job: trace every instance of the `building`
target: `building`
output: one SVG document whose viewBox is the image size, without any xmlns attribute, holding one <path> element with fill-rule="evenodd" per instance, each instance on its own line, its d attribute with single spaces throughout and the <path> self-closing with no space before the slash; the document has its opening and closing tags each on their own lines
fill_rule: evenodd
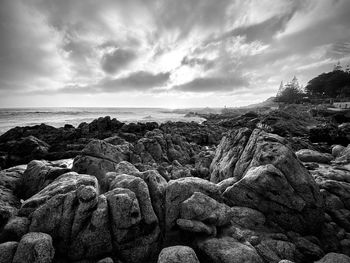
<svg viewBox="0 0 350 263">
<path fill-rule="evenodd" d="M 350 109 L 350 101 L 346 102 L 334 102 L 333 105 L 334 107 L 342 109 Z"/>
</svg>

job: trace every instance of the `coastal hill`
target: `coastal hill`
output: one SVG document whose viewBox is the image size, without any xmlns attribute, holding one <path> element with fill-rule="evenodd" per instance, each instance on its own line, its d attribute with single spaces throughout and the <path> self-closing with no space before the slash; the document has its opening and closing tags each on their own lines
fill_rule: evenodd
<svg viewBox="0 0 350 263">
<path fill-rule="evenodd" d="M 350 116 L 345 112 L 327 112 L 316 110 L 311 105 L 287 104 L 278 108 L 270 107 L 268 111 L 252 111 L 252 106 L 242 114 L 226 112 L 201 114 L 207 119 L 202 123 L 189 122 L 147 123 L 123 123 L 109 117 L 102 117 L 90 123 L 81 123 L 77 128 L 69 125 L 59 128 L 43 125 L 14 128 L 0 136 L 1 161 L 0 182 L 0 262 L 123 262 L 128 263 L 157 262 L 161 263 L 180 262 L 212 263 L 233 262 L 350 262 L 350 206 L 349 199 L 350 179 Z M 261 105 L 255 105 L 256 109 L 265 108 L 273 103 L 271 99 Z"/>
</svg>

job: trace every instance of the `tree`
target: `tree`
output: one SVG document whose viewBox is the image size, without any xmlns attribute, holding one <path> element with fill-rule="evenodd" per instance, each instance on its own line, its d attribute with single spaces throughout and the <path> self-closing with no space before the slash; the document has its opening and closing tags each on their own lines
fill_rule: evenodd
<svg viewBox="0 0 350 263">
<path fill-rule="evenodd" d="M 348 90 L 350 86 L 350 74 L 342 70 L 335 70 L 335 71 L 324 73 L 309 81 L 305 89 L 308 95 L 314 97 L 318 97 L 337 98 L 349 93 Z"/>
<path fill-rule="evenodd" d="M 276 96 L 278 97 L 281 96 L 282 93 L 284 89 L 284 86 L 283 81 L 281 81 L 279 89 Z"/>
<path fill-rule="evenodd" d="M 334 65 L 333 71 L 342 71 L 343 70 L 341 65 L 339 61 L 338 60 L 337 64 Z"/>
<path fill-rule="evenodd" d="M 301 89 L 298 81 L 296 77 L 294 75 L 294 77 L 291 82 L 290 82 L 283 86 L 283 84 L 281 81 L 281 85 L 278 92 L 276 96 L 276 101 L 278 102 L 291 103 L 298 103 L 302 100 L 303 96 L 303 93 Z"/>
</svg>

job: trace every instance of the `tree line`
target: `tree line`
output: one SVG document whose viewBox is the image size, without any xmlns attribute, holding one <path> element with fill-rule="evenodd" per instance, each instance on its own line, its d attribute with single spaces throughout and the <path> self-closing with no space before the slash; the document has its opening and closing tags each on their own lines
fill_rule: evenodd
<svg viewBox="0 0 350 263">
<path fill-rule="evenodd" d="M 340 61 L 334 66 L 333 71 L 327 73 L 323 73 L 314 78 L 308 82 L 305 88 L 301 87 L 296 77 L 295 77 L 289 82 L 285 86 L 282 81 L 280 87 L 276 96 L 276 102 L 293 103 L 299 103 L 306 100 L 315 99 L 330 99 L 343 98 L 350 97 L 350 67 L 348 64 L 345 69 L 340 65 Z"/>
</svg>

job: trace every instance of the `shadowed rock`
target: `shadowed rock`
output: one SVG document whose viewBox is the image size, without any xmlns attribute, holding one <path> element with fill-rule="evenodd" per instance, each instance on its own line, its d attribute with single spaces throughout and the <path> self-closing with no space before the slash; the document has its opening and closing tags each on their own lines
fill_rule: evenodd
<svg viewBox="0 0 350 263">
<path fill-rule="evenodd" d="M 313 178 L 296 157 L 294 153 L 286 146 L 286 142 L 283 138 L 276 135 L 267 133 L 258 129 L 254 130 L 247 141 L 247 136 L 251 133 L 246 129 L 242 129 L 233 133 L 228 137 L 222 139 L 231 145 L 238 145 L 237 150 L 227 149 L 219 146 L 212 164 L 213 173 L 211 178 L 214 182 L 220 179 L 235 177 L 238 181 L 226 189 L 223 195 L 230 205 L 251 207 L 264 213 L 268 221 L 277 223 L 284 228 L 300 232 L 312 232 L 317 231 L 323 221 L 322 199 L 318 187 Z"/>
</svg>

